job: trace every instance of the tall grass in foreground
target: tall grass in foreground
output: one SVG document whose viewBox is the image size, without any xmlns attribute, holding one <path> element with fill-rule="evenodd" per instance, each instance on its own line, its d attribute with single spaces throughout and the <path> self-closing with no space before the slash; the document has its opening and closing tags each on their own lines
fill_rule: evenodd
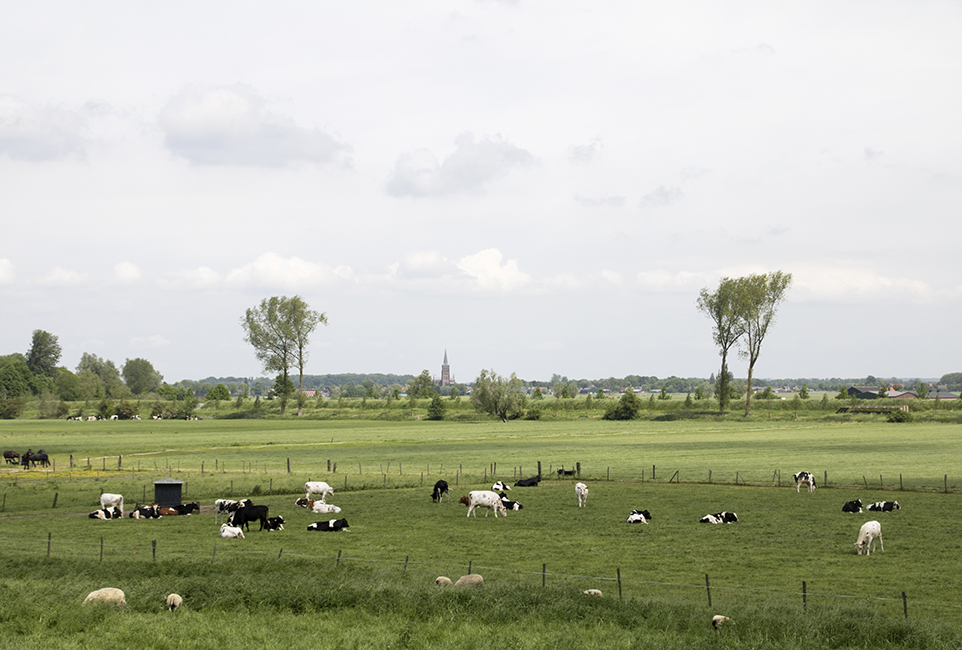
<svg viewBox="0 0 962 650">
<path fill-rule="evenodd" d="M 962 644 L 962 631 L 934 621 L 909 620 L 880 614 L 872 605 L 859 602 L 801 606 L 733 604 L 722 612 L 735 622 L 730 627 L 713 631 L 709 622 L 716 609 L 675 598 L 618 598 L 617 590 L 608 589 L 602 598 L 586 596 L 573 589 L 515 584 L 489 584 L 475 590 L 436 586 L 422 575 L 399 576 L 396 571 L 350 566 L 320 568 L 308 561 L 245 560 L 242 566 L 196 561 L 130 566 L 80 561 L 26 561 L 0 557 L 0 630 L 0 648 L 210 648 L 219 647 L 316 648 L 660 648 L 800 648 L 949 648 Z M 109 606 L 79 606 L 87 592 L 103 586 L 119 586 L 127 593 L 127 607 L 122 613 Z M 169 614 L 163 607 L 163 597 L 172 590 L 185 596 L 182 610 Z"/>
</svg>

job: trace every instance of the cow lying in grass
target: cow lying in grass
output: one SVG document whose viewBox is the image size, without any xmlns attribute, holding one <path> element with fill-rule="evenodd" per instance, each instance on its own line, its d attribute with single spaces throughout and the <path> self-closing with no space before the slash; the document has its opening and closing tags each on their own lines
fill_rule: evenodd
<svg viewBox="0 0 962 650">
<path fill-rule="evenodd" d="M 321 521 L 310 524 L 307 528 L 308 531 L 332 531 L 334 532 L 349 528 L 347 520 L 343 518 L 341 519 L 334 519 L 327 521 Z"/>
<path fill-rule="evenodd" d="M 738 521 L 736 513 L 727 511 L 714 514 L 707 515 L 699 520 L 700 523 L 720 524 L 721 523 L 734 523 Z"/>
</svg>

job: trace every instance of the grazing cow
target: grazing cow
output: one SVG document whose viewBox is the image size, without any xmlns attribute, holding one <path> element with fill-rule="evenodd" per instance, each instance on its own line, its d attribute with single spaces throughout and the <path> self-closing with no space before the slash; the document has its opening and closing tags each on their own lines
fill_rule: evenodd
<svg viewBox="0 0 962 650">
<path fill-rule="evenodd" d="M 801 485 L 808 485 L 808 492 L 814 492 L 817 487 L 814 476 L 811 472 L 803 471 L 792 475 L 796 483 L 796 492 L 799 493 Z"/>
<path fill-rule="evenodd" d="M 861 499 L 855 499 L 857 500 L 846 502 L 842 507 L 842 511 L 848 513 L 862 513 L 862 504 Z"/>
<path fill-rule="evenodd" d="M 513 510 L 515 511 L 523 509 L 523 505 L 516 501 L 509 500 L 505 494 L 502 491 L 499 495 L 504 506 L 506 510 Z"/>
<path fill-rule="evenodd" d="M 321 481 L 310 481 L 305 483 L 304 487 L 305 491 L 305 498 L 311 499 L 312 494 L 320 494 L 320 500 L 324 502 L 328 493 L 332 495 L 334 490 L 328 483 Z"/>
<path fill-rule="evenodd" d="M 882 512 L 890 512 L 901 509 L 897 501 L 889 502 L 883 501 L 870 504 L 865 508 L 869 511 Z"/>
<path fill-rule="evenodd" d="M 214 502 L 216 514 L 228 514 L 234 512 L 240 505 L 238 501 L 227 499 L 218 499 Z"/>
<path fill-rule="evenodd" d="M 506 517 L 506 509 L 499 495 L 493 491 L 481 490 L 468 492 L 467 499 L 468 511 L 467 516 L 470 517 L 473 512 L 476 519 L 475 509 L 479 507 L 486 508 L 485 518 L 492 509 L 495 514 L 495 519 L 500 514 Z M 463 497 L 461 502 L 464 503 Z"/>
<path fill-rule="evenodd" d="M 537 486 L 541 479 L 540 473 L 538 476 L 531 477 L 517 481 L 514 485 L 517 487 L 526 487 Z"/>
<path fill-rule="evenodd" d="M 221 525 L 220 532 L 220 536 L 223 538 L 239 538 L 243 539 L 245 536 L 242 528 L 232 526 L 226 523 Z"/>
<path fill-rule="evenodd" d="M 307 528 L 308 531 L 338 531 L 349 528 L 347 520 L 342 518 L 343 519 L 334 519 L 327 521 L 321 521 L 310 524 Z"/>
<path fill-rule="evenodd" d="M 734 523 L 738 521 L 736 513 L 724 511 L 719 513 L 707 515 L 699 520 L 700 523 L 720 524 L 721 523 Z"/>
<path fill-rule="evenodd" d="M 101 508 L 105 509 L 114 507 L 118 507 L 123 514 L 123 496 L 119 494 L 103 493 L 100 497 L 100 502 Z"/>
<path fill-rule="evenodd" d="M 880 548 L 884 553 L 884 547 L 882 540 L 880 523 L 874 520 L 864 523 L 860 528 L 857 540 L 855 544 L 858 556 L 864 554 L 868 556 L 873 549 L 877 540 Z"/>
<path fill-rule="evenodd" d="M 434 486 L 432 494 L 432 501 L 440 504 L 442 497 L 446 497 L 449 501 L 449 484 L 443 480 L 438 480 Z"/>
<path fill-rule="evenodd" d="M 588 488 L 586 484 L 580 482 L 575 484 L 575 490 L 578 501 L 578 507 L 585 507 L 588 494 Z"/>
<path fill-rule="evenodd" d="M 122 514 L 117 507 L 112 508 L 105 508 L 91 512 L 88 516 L 89 518 L 105 520 L 112 519 L 117 519 L 122 517 Z"/>
<path fill-rule="evenodd" d="M 268 506 L 263 505 L 239 507 L 235 512 L 231 514 L 228 520 L 231 525 L 249 530 L 249 523 L 252 521 L 260 521 L 260 526 L 259 530 L 263 530 L 267 526 L 268 512 Z"/>
<path fill-rule="evenodd" d="M 647 524 L 651 517 L 649 511 L 645 510 L 638 510 L 636 509 L 631 512 L 627 519 L 627 523 L 642 523 Z"/>
<path fill-rule="evenodd" d="M 83 602 L 83 606 L 89 603 L 103 603 L 116 605 L 121 611 L 126 605 L 124 592 L 120 589 L 107 587 L 89 593 Z"/>
<path fill-rule="evenodd" d="M 491 488 L 492 491 L 502 491 L 506 490 L 510 491 L 512 489 L 501 481 L 497 481 Z"/>
<path fill-rule="evenodd" d="M 182 597 L 177 594 L 173 593 L 166 596 L 165 603 L 169 611 L 173 612 L 177 609 L 182 605 L 183 601 Z"/>
<path fill-rule="evenodd" d="M 178 513 L 180 515 L 190 515 L 191 513 L 196 511 L 199 512 L 200 508 L 197 502 L 186 504 L 179 504 L 172 506 Z"/>
<path fill-rule="evenodd" d="M 279 531 L 284 529 L 283 525 L 285 521 L 281 515 L 276 517 L 272 517 L 267 520 L 267 531 Z"/>
<path fill-rule="evenodd" d="M 6 462 L 14 465 L 19 464 L 21 456 L 18 452 L 11 450 L 6 450 L 3 455 Z"/>
</svg>

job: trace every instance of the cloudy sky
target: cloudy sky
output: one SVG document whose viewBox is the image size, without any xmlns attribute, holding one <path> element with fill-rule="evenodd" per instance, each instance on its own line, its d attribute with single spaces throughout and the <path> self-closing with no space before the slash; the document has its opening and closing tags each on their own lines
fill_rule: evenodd
<svg viewBox="0 0 962 650">
<path fill-rule="evenodd" d="M 962 2 L 954 0 L 815 2 L 709 2 L 421 0 L 414 2 L 7 3 L 0 31 L 0 354 L 27 351 L 35 328 L 57 334 L 71 370 L 85 351 L 113 360 L 148 358 L 168 381 L 262 374 L 239 323 L 245 311 L 270 295 L 299 295 L 330 319 L 313 337 L 308 373 L 438 373 L 446 349 L 457 381 L 471 382 L 483 368 L 532 380 L 640 375 L 709 376 L 719 365 L 708 319 L 694 308 L 698 292 L 727 276 L 782 270 L 795 278 L 755 369 L 759 377 L 935 377 L 962 370 L 957 324 L 962 320 L 962 37 Z"/>
</svg>

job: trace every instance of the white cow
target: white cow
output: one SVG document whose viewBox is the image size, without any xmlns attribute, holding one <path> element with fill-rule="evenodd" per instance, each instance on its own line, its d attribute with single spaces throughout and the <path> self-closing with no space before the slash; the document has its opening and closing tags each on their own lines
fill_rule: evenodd
<svg viewBox="0 0 962 650">
<path fill-rule="evenodd" d="M 335 514 L 341 512 L 341 508 L 332 504 L 327 504 L 322 501 L 311 501 L 309 507 L 313 513 L 326 514 Z"/>
<path fill-rule="evenodd" d="M 100 498 L 101 508 L 105 510 L 112 508 L 117 507 L 123 516 L 123 496 L 119 494 L 103 493 Z"/>
<path fill-rule="evenodd" d="M 808 485 L 808 492 L 814 492 L 817 487 L 814 476 L 811 472 L 803 471 L 792 475 L 796 483 L 796 492 L 799 493 L 801 485 Z"/>
<path fill-rule="evenodd" d="M 325 502 L 327 494 L 333 494 L 333 488 L 328 483 L 321 481 L 310 481 L 305 483 L 304 487 L 305 491 L 305 499 L 311 499 L 311 494 L 320 494 L 320 502 Z"/>
<path fill-rule="evenodd" d="M 475 508 L 482 507 L 486 508 L 485 518 L 490 510 L 494 510 L 496 519 L 499 514 L 506 517 L 506 509 L 500 496 L 493 491 L 479 490 L 469 492 L 467 499 L 468 512 L 466 516 L 470 517 L 473 513 L 476 518 Z"/>
<path fill-rule="evenodd" d="M 588 494 L 588 488 L 586 484 L 579 482 L 575 486 L 575 490 L 578 501 L 578 507 L 585 507 Z"/>
<path fill-rule="evenodd" d="M 226 523 L 221 525 L 220 532 L 220 536 L 223 538 L 239 538 L 243 539 L 245 537 L 242 528 L 238 527 L 233 527 Z"/>
<path fill-rule="evenodd" d="M 873 520 L 865 523 L 861 526 L 857 540 L 855 544 L 858 555 L 862 555 L 864 550 L 864 554 L 868 556 L 875 545 L 876 539 L 880 548 L 884 553 L 884 547 L 882 540 L 880 522 Z"/>
</svg>

